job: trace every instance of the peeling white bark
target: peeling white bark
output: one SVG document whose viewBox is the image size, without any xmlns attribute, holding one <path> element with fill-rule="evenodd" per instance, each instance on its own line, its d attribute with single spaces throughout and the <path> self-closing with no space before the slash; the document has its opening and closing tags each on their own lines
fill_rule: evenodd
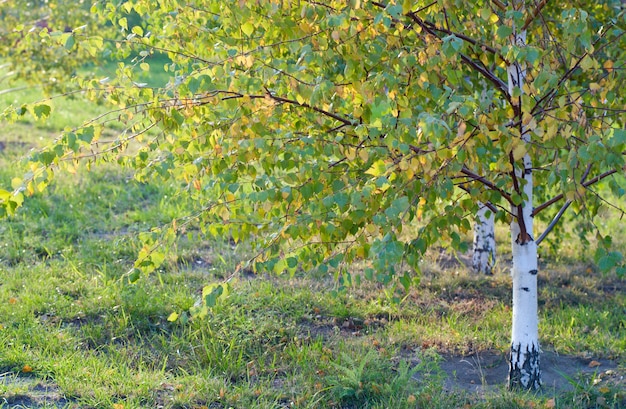
<svg viewBox="0 0 626 409">
<path fill-rule="evenodd" d="M 496 256 L 495 229 L 495 214 L 486 206 L 479 202 L 480 208 L 477 213 L 474 226 L 473 255 L 473 268 L 477 273 L 492 274 Z"/>
</svg>

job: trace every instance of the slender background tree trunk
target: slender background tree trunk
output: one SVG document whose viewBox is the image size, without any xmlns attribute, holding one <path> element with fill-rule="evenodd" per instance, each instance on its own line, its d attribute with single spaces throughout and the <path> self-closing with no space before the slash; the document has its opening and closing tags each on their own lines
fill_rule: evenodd
<svg viewBox="0 0 626 409">
<path fill-rule="evenodd" d="M 475 272 L 485 274 L 492 274 L 496 256 L 495 229 L 495 215 L 486 205 L 479 203 L 481 207 L 477 213 L 474 226 L 473 253 L 473 261 L 472 265 Z"/>
</svg>

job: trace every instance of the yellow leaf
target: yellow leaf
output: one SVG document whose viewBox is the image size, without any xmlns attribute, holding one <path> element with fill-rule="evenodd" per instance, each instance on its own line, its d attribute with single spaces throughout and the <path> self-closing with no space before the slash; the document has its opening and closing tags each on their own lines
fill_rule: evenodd
<svg viewBox="0 0 626 409">
<path fill-rule="evenodd" d="M 359 157 L 360 157 L 362 161 L 367 162 L 369 155 L 366 149 L 361 149 L 358 151 Z"/>
<path fill-rule="evenodd" d="M 224 206 L 222 206 L 218 213 L 219 215 L 224 221 L 228 221 L 230 218 L 230 212 L 228 208 Z"/>
<path fill-rule="evenodd" d="M 306 100 L 299 94 L 296 94 L 296 101 L 301 105 L 305 104 Z"/>
<path fill-rule="evenodd" d="M 175 312 L 173 312 L 168 316 L 167 320 L 170 322 L 173 322 L 177 320 L 179 316 L 179 314 Z"/>
<path fill-rule="evenodd" d="M 457 132 L 457 137 L 463 137 L 464 134 L 467 127 L 465 122 L 461 121 L 459 124 Z"/>
<path fill-rule="evenodd" d="M 255 28 L 253 23 L 249 21 L 244 24 L 241 27 L 242 32 L 246 35 L 249 36 L 253 33 Z"/>
<path fill-rule="evenodd" d="M 601 89 L 601 86 L 597 83 L 594 82 L 589 85 L 590 90 L 595 91 Z"/>
<path fill-rule="evenodd" d="M 376 177 L 383 175 L 386 171 L 386 166 L 385 162 L 381 160 L 376 160 L 378 161 L 374 162 L 370 169 L 368 169 L 365 173 L 373 176 Z"/>
<path fill-rule="evenodd" d="M 22 369 L 22 372 L 25 373 L 29 373 L 33 371 L 33 368 L 29 365 L 24 365 Z"/>
<path fill-rule="evenodd" d="M 421 219 L 423 212 L 423 207 L 426 203 L 426 199 L 423 197 L 421 197 L 417 208 L 417 213 L 416 215 L 418 220 L 422 220 Z"/>
<path fill-rule="evenodd" d="M 613 71 L 613 67 L 614 65 L 613 61 L 609 60 L 607 60 L 604 64 L 603 66 L 609 73 Z"/>
<path fill-rule="evenodd" d="M 525 154 L 527 153 L 525 144 L 521 143 L 520 142 L 513 150 L 513 156 L 516 161 L 524 157 Z"/>
<path fill-rule="evenodd" d="M 355 159 L 356 155 L 356 149 L 352 147 L 349 147 L 345 149 L 344 153 L 346 157 L 347 160 L 352 161 Z"/>
<path fill-rule="evenodd" d="M 548 127 L 545 133 L 544 134 L 543 140 L 546 141 L 552 139 L 557 133 L 558 129 L 558 125 L 556 122 L 552 122 Z"/>
<path fill-rule="evenodd" d="M 524 125 L 528 125 L 531 121 L 533 119 L 533 115 L 529 113 L 525 113 L 523 114 L 522 123 Z"/>
<path fill-rule="evenodd" d="M 588 55 L 584 57 L 580 63 L 580 66 L 583 70 L 584 71 L 594 68 L 595 64 L 595 60 L 594 60 Z"/>
</svg>

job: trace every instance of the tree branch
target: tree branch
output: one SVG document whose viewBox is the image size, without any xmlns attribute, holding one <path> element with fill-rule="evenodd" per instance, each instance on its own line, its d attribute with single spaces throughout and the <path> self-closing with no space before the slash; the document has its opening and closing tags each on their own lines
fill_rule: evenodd
<svg viewBox="0 0 626 409">
<path fill-rule="evenodd" d="M 222 97 L 222 100 L 237 99 L 247 97 L 251 99 L 262 99 L 268 97 L 273 100 L 279 102 L 297 106 L 298 107 L 307 108 L 341 122 L 345 126 L 351 126 L 356 125 L 355 121 L 351 120 L 350 119 L 314 106 L 312 106 L 306 103 L 299 103 L 298 101 L 278 96 L 272 93 L 269 89 L 265 88 L 267 94 L 260 95 L 256 94 L 248 95 L 237 92 L 227 91 L 218 91 L 212 92 L 210 96 L 214 96 L 217 94 L 228 94 L 228 96 Z"/>
<path fill-rule="evenodd" d="M 536 241 L 536 244 L 539 245 L 545 238 L 554 228 L 560 219 L 571 204 L 573 202 L 569 199 L 561 208 L 559 211 L 545 230 Z"/>
<path fill-rule="evenodd" d="M 481 183 L 486 186 L 490 189 L 499 192 L 503 198 L 505 198 L 509 203 L 513 204 L 511 196 L 506 192 L 487 179 L 471 171 L 468 168 L 464 167 L 461 169 L 461 173 L 468 176 L 472 179 Z"/>
<path fill-rule="evenodd" d="M 478 72 L 489 81 L 495 85 L 503 94 L 509 103 L 511 103 L 511 101 L 507 85 L 493 73 L 485 67 L 464 54 L 460 53 L 461 58 L 464 63 Z M 414 13 L 409 13 L 409 17 L 427 32 L 437 38 L 441 39 L 436 32 L 440 32 L 456 36 L 472 44 L 488 49 L 498 55 L 497 50 L 491 48 L 480 44 L 475 40 L 464 35 L 452 32 L 452 31 L 437 27 L 433 24 L 425 21 L 420 18 Z M 501 56 L 500 56 L 503 60 L 505 59 Z"/>
<path fill-rule="evenodd" d="M 509 103 L 511 105 L 511 98 L 509 93 L 507 84 L 499 78 L 493 73 L 481 64 L 473 60 L 467 56 L 461 53 L 461 57 L 462 61 L 481 74 L 488 80 L 494 84 L 503 94 Z"/>
<path fill-rule="evenodd" d="M 504 57 L 500 54 L 498 50 L 492 47 L 485 44 L 480 43 L 476 40 L 472 38 L 461 33 L 454 32 L 449 29 L 441 27 L 436 26 L 434 23 L 424 20 L 417 16 L 417 12 L 411 12 L 406 14 L 416 23 L 431 34 L 439 38 L 439 36 L 434 33 L 434 31 L 443 33 L 447 35 L 453 35 L 465 41 L 486 51 L 488 51 L 499 57 L 504 61 L 505 61 Z"/>
<path fill-rule="evenodd" d="M 498 210 L 496 206 L 490 202 L 487 202 L 482 204 L 495 214 L 499 211 Z M 460 189 L 471 195 L 471 193 L 469 189 L 466 187 L 461 185 L 457 187 L 461 188 Z"/>
<path fill-rule="evenodd" d="M 492 3 L 498 7 L 501 11 L 506 11 L 507 9 L 506 5 L 499 0 L 492 0 Z"/>
<path fill-rule="evenodd" d="M 524 244 L 531 240 L 532 240 L 527 230 L 524 217 L 523 210 L 523 202 L 515 206 L 517 210 L 517 216 L 516 214 L 517 223 L 520 229 L 520 232 L 516 241 L 520 244 Z M 515 161 L 512 150 L 509 154 L 509 160 L 512 168 L 511 175 L 514 187 L 515 192 L 521 197 L 523 197 L 522 189 L 519 183 L 515 169 Z"/>
<path fill-rule="evenodd" d="M 564 82 L 568 80 L 579 67 L 582 62 L 584 58 L 590 55 L 588 52 L 584 52 L 577 60 L 573 66 L 565 72 L 556 85 L 551 89 L 547 91 L 545 95 L 535 102 L 535 104 L 530 112 L 533 116 L 541 111 L 537 111 L 542 103 L 546 101 L 549 101 L 557 94 L 558 90 Z M 599 46 L 601 47 L 596 48 L 597 43 L 604 38 L 610 30 L 604 30 L 604 32 L 595 40 L 593 44 L 594 50 L 592 54 L 593 55 L 597 54 L 600 50 L 606 46 L 606 44 Z M 626 33 L 626 31 L 622 31 L 613 41 L 615 41 Z"/>
<path fill-rule="evenodd" d="M 354 121 L 336 114 L 308 104 L 306 103 L 299 103 L 298 101 L 274 95 L 266 87 L 267 94 L 270 98 L 276 101 L 289 104 L 294 105 L 305 108 L 308 108 L 314 111 L 339 121 L 345 125 L 349 125 L 350 126 L 355 125 Z"/>
<path fill-rule="evenodd" d="M 534 20 L 541 11 L 546 4 L 547 4 L 548 0 L 541 0 L 536 6 L 532 13 L 528 16 L 522 28 L 522 31 L 526 30 L 528 27 Z"/>
<path fill-rule="evenodd" d="M 532 217 L 536 216 L 540 212 L 553 204 L 563 199 L 564 195 L 563 193 L 558 195 L 538 206 L 534 208 L 531 214 Z M 581 184 L 582 186 L 586 188 L 600 181 L 605 178 L 614 174 L 618 172 L 618 170 L 614 169 L 605 172 Z"/>
</svg>

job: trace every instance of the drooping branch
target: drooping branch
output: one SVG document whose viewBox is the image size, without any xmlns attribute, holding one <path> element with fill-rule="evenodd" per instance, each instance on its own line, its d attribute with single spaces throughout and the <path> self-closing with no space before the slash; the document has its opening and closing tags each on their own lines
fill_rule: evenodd
<svg viewBox="0 0 626 409">
<path fill-rule="evenodd" d="M 331 112 L 322 109 L 318 107 L 312 106 L 306 103 L 299 103 L 298 101 L 278 96 L 273 94 L 266 88 L 267 96 L 268 96 L 275 101 L 297 106 L 310 109 L 323 115 L 334 119 L 343 123 L 343 124 L 348 126 L 355 125 L 354 121 Z"/>
<path fill-rule="evenodd" d="M 497 56 L 507 64 L 506 58 L 496 49 L 480 42 L 464 34 L 452 31 L 448 28 L 440 27 L 431 22 L 424 20 L 418 16 L 419 11 L 429 7 L 430 5 L 417 11 L 405 14 L 426 32 L 437 38 L 441 39 L 440 33 L 448 35 L 452 35 L 472 45 L 488 51 Z M 467 65 L 478 72 L 501 91 L 509 103 L 511 102 L 509 93 L 506 84 L 487 68 L 480 63 L 472 59 L 464 54 L 460 53 L 462 61 Z M 378 2 L 371 3 L 379 8 L 386 8 L 385 4 Z"/>
<path fill-rule="evenodd" d="M 305 102 L 301 103 L 295 100 L 283 97 L 273 94 L 270 90 L 266 88 L 266 94 L 254 94 L 250 95 L 237 92 L 227 91 L 218 91 L 211 93 L 211 97 L 219 93 L 228 94 L 221 100 L 236 99 L 247 97 L 251 99 L 260 99 L 269 98 L 277 102 L 284 103 L 298 107 L 306 108 L 341 122 L 345 126 L 349 126 L 356 125 L 355 121 L 318 107 L 312 106 Z"/>
</svg>

